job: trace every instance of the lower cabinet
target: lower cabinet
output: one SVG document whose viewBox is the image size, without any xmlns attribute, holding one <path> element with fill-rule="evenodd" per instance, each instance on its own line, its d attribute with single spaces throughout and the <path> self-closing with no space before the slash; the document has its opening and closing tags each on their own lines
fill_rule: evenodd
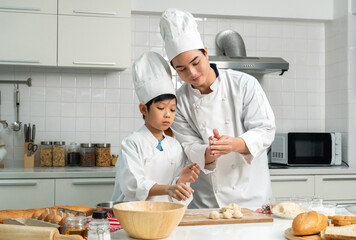
<svg viewBox="0 0 356 240">
<path fill-rule="evenodd" d="M 271 180 L 273 196 L 276 197 L 290 197 L 301 196 L 305 197 L 310 196 L 310 197 L 314 195 L 314 176 L 310 175 L 306 175 L 304 176 L 271 176 Z"/>
<path fill-rule="evenodd" d="M 356 175 L 315 175 L 315 194 L 320 197 L 327 200 L 340 203 L 344 202 L 345 203 L 356 203 Z"/>
<path fill-rule="evenodd" d="M 54 192 L 55 199 L 55 205 L 69 205 L 86 206 L 95 207 L 99 203 L 111 200 L 111 196 L 114 188 L 115 178 L 83 178 L 79 179 L 55 179 L 55 194 Z"/>
<path fill-rule="evenodd" d="M 0 180 L 0 210 L 11 209 L 16 209 L 14 210 L 22 209 L 37 208 L 41 208 L 49 206 L 53 206 L 55 204 L 54 199 L 54 179 L 19 179 L 15 180 Z"/>
</svg>

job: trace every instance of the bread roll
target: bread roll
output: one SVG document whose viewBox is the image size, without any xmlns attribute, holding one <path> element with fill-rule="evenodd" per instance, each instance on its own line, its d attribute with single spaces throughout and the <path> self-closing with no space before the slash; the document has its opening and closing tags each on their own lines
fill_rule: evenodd
<svg viewBox="0 0 356 240">
<path fill-rule="evenodd" d="M 292 228 L 294 235 L 309 235 L 316 234 L 320 232 L 325 229 L 328 225 L 328 220 L 326 216 L 322 214 L 320 214 L 314 211 L 310 211 L 310 212 L 300 214 L 295 217 L 292 224 Z"/>
</svg>

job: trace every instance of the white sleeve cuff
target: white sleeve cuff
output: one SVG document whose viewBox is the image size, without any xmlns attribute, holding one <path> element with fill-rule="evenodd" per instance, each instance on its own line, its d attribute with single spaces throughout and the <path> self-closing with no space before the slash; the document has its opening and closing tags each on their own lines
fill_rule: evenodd
<svg viewBox="0 0 356 240">
<path fill-rule="evenodd" d="M 149 192 L 150 190 L 156 182 L 155 182 L 151 180 L 144 180 L 138 187 L 136 193 L 136 199 L 139 201 L 145 201 L 148 197 Z"/>
</svg>

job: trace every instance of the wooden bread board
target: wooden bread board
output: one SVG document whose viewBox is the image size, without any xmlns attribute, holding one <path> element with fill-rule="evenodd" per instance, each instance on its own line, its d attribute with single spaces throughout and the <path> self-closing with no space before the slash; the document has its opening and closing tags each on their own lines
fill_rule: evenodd
<svg viewBox="0 0 356 240">
<path fill-rule="evenodd" d="M 292 240 L 321 240 L 320 235 L 318 234 L 311 235 L 305 236 L 297 236 L 293 234 L 292 228 L 289 228 L 285 230 L 284 234 L 287 239 Z"/>
<path fill-rule="evenodd" d="M 246 208 L 242 208 L 243 217 L 239 219 L 232 218 L 230 219 L 225 219 L 221 218 L 217 219 L 209 219 L 209 215 L 211 211 L 219 211 L 219 209 L 187 209 L 179 225 L 180 226 L 203 225 L 227 224 L 249 223 L 266 222 L 273 222 L 273 218 L 256 212 Z M 220 213 L 220 217 L 222 217 L 221 215 Z"/>
</svg>

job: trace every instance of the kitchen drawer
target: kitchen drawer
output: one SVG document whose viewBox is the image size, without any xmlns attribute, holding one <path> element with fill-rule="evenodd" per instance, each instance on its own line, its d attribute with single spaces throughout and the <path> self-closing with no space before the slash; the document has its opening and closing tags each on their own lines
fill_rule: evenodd
<svg viewBox="0 0 356 240">
<path fill-rule="evenodd" d="M 0 46 L 0 64 L 25 65 L 37 65 L 56 66 L 57 62 L 57 16 L 55 15 L 8 12 L 0 12 L 0 27 L 1 31 Z"/>
<path fill-rule="evenodd" d="M 9 209 L 19 209 L 40 208 L 52 206 L 54 205 L 54 180 L 42 179 L 24 179 L 20 180 L 0 180 L 0 210 Z"/>
<path fill-rule="evenodd" d="M 55 179 L 55 205 L 75 205 L 95 207 L 99 203 L 111 200 L 112 193 L 114 188 L 115 178 L 88 178 L 84 179 Z"/>
<path fill-rule="evenodd" d="M 0 11 L 12 11 L 21 12 L 42 13 L 46 13 L 57 14 L 57 0 L 30 0 L 32 1 L 26 0 L 0 0 Z"/>
<path fill-rule="evenodd" d="M 110 68 L 119 70 L 130 67 L 131 52 L 130 48 L 131 44 L 131 33 L 130 28 L 131 24 L 129 18 L 112 18 L 86 17 L 66 16 L 60 15 L 58 18 L 58 66 L 74 67 Z"/>
<path fill-rule="evenodd" d="M 351 202 L 356 200 L 356 175 L 316 175 L 315 178 L 316 195 L 326 200 L 337 201 L 335 200 L 342 201 Z"/>
<path fill-rule="evenodd" d="M 129 18 L 131 15 L 131 4 L 130 0 L 96 0 L 92 1 L 74 0 L 58 0 L 58 14 L 63 15 L 71 15 L 90 16 L 94 16 L 117 17 L 124 17 Z"/>
<path fill-rule="evenodd" d="M 273 195 L 275 197 L 281 197 L 304 196 L 314 196 L 314 176 L 310 175 L 305 175 L 301 176 L 271 176 L 271 180 Z"/>
</svg>

